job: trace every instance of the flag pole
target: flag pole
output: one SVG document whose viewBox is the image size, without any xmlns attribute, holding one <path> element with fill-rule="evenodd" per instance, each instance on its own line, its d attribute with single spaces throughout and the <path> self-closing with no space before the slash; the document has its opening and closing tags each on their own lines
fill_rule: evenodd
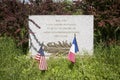
<svg viewBox="0 0 120 80">
<path fill-rule="evenodd" d="M 81 59 L 82 67 L 82 71 L 83 75 L 85 75 L 85 71 L 83 61 L 82 57 L 80 57 Z"/>
<path fill-rule="evenodd" d="M 76 37 L 76 34 L 74 32 L 74 37 Z"/>
<path fill-rule="evenodd" d="M 82 69 L 83 73 L 82 71 L 83 75 L 85 74 L 84 66 L 82 58 L 81 57 Z M 76 34 L 74 32 L 74 36 L 76 39 Z"/>
<path fill-rule="evenodd" d="M 82 72 L 84 76 L 85 73 L 84 66 L 83 62 L 82 57 L 79 58 L 81 58 L 82 68 Z M 76 34 L 74 32 L 74 36 L 76 39 Z"/>
<path fill-rule="evenodd" d="M 80 56 L 82 65 L 82 71 L 83 75 L 85 75 L 85 71 L 83 61 L 81 57 Z M 74 32 L 74 36 L 76 39 L 76 34 Z"/>
</svg>

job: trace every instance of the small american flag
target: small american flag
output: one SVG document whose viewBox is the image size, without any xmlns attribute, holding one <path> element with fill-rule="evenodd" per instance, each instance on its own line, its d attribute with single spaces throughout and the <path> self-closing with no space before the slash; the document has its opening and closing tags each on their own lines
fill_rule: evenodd
<svg viewBox="0 0 120 80">
<path fill-rule="evenodd" d="M 47 63 L 45 57 L 44 52 L 42 48 L 42 46 L 41 46 L 38 52 L 38 53 L 35 57 L 35 58 L 39 63 L 39 69 L 42 70 L 47 70 Z"/>
</svg>

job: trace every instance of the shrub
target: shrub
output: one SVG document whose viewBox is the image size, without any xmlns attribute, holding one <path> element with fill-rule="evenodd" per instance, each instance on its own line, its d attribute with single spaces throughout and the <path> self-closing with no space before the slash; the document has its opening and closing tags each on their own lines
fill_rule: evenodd
<svg viewBox="0 0 120 80">
<path fill-rule="evenodd" d="M 50 0 L 48 0 L 45 2 L 41 2 L 37 0 L 35 0 L 39 2 L 37 2 L 31 1 L 31 4 L 27 4 L 26 2 L 26 5 L 23 1 L 23 3 L 19 2 L 16 0 L 2 0 L 0 3 L 0 36 L 3 36 L 5 34 L 7 36 L 11 36 L 15 39 L 18 46 L 22 47 L 24 53 L 25 51 L 26 53 L 26 49 L 28 46 L 28 37 L 29 33 L 28 22 L 29 21 L 28 18 L 29 15 L 66 15 L 70 14 L 68 15 L 75 14 L 82 14 L 80 7 L 82 6 L 77 6 L 78 4 L 77 5 L 65 2 L 63 3 L 54 3 Z"/>
<path fill-rule="evenodd" d="M 34 0 L 30 0 L 31 2 L 31 4 L 24 3 L 21 3 L 16 0 L 2 0 L 0 3 L 0 36 L 4 36 L 5 33 L 7 36 L 11 36 L 16 40 L 16 44 L 20 47 L 22 48 L 23 52 L 27 53 L 26 52 L 28 47 L 28 37 L 29 33 L 28 22 L 32 20 L 28 20 L 28 16 L 31 15 L 70 15 L 87 14 L 91 14 L 95 16 L 94 22 L 95 30 L 94 28 L 95 36 L 95 42 L 105 42 L 106 45 L 116 43 L 117 45 L 117 41 L 119 44 L 120 36 L 120 26 L 119 19 L 120 21 L 119 12 L 120 14 L 119 7 L 119 1 L 115 0 L 116 1 L 108 0 L 103 1 L 97 0 L 91 0 L 93 1 L 88 0 L 84 0 L 80 2 L 79 1 L 74 3 L 73 5 L 72 3 L 65 1 L 67 2 L 59 3 L 54 3 L 50 0 L 45 1 L 47 2 L 42 2 L 39 0 L 35 0 L 36 2 L 32 1 Z"/>
<path fill-rule="evenodd" d="M 119 39 L 120 41 L 120 21 L 119 23 L 120 19 L 120 6 L 119 8 L 120 3 L 119 0 L 101 0 L 103 1 L 99 0 L 85 0 L 85 4 L 86 8 L 84 8 L 86 12 L 85 13 L 85 14 L 89 14 L 94 15 L 95 19 L 94 18 L 95 33 L 95 42 L 100 42 L 102 41 L 107 43 L 108 44 L 116 43 Z"/>
</svg>

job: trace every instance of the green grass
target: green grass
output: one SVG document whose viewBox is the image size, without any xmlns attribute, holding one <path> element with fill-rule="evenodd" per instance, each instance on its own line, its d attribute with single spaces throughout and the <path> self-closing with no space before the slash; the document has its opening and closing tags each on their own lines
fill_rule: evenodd
<svg viewBox="0 0 120 80">
<path fill-rule="evenodd" d="M 0 39 L 0 80 L 120 80 L 120 47 L 116 45 L 116 46 L 103 47 L 102 45 L 96 45 L 93 56 L 89 56 L 87 55 L 80 57 L 82 56 L 77 56 L 76 62 L 73 66 L 67 59 L 63 58 L 61 58 L 55 59 L 51 57 L 48 61 L 47 59 L 48 65 L 48 69 L 45 73 L 41 72 L 38 68 L 38 65 L 36 61 L 30 58 L 26 55 L 23 55 L 21 50 L 18 48 L 16 48 L 15 44 L 13 39 L 7 37 L 3 37 L 1 38 Z"/>
</svg>

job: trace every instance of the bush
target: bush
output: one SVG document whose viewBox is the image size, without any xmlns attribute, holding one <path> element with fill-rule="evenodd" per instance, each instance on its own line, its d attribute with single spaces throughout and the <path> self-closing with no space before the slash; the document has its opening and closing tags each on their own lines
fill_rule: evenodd
<svg viewBox="0 0 120 80">
<path fill-rule="evenodd" d="M 120 32 L 120 26 L 119 19 L 120 21 L 119 12 L 120 14 L 119 7 L 119 1 L 115 0 L 116 1 L 108 0 L 103 1 L 97 0 L 91 0 L 93 1 L 88 0 L 84 0 L 80 2 L 79 1 L 74 3 L 74 4 L 71 3 L 66 1 L 62 3 L 54 3 L 50 0 L 45 1 L 47 2 L 42 2 L 38 0 L 35 2 L 31 0 L 31 4 L 24 3 L 24 2 L 22 3 L 16 0 L 2 0 L 0 3 L 0 36 L 4 36 L 5 33 L 7 36 L 11 36 L 15 38 L 13 39 L 16 39 L 16 44 L 22 48 L 25 54 L 28 46 L 28 37 L 29 33 L 28 22 L 28 16 L 31 15 L 72 15 L 87 14 L 91 14 L 95 16 L 94 27 L 95 25 L 94 33 L 95 31 L 95 43 L 98 42 L 106 42 L 106 45 L 116 43 L 117 45 L 117 41 L 119 44 L 120 36 L 119 38 Z M 31 21 L 30 19 L 29 21 Z"/>
<path fill-rule="evenodd" d="M 120 6 L 119 8 L 120 3 L 119 0 L 91 0 L 93 1 L 89 0 L 83 0 L 85 1 L 85 6 L 87 7 L 83 9 L 86 11 L 85 14 L 89 14 L 94 15 L 95 19 L 94 18 L 95 34 L 95 42 L 100 42 L 102 41 L 108 43 L 106 44 L 118 43 L 116 42 L 120 40 L 120 21 L 119 23 L 120 19 Z"/>
<path fill-rule="evenodd" d="M 28 20 L 28 16 L 31 15 L 65 15 L 78 14 L 82 14 L 81 10 L 82 10 L 81 6 L 76 6 L 81 3 L 78 3 L 77 5 L 69 3 L 69 2 L 58 3 L 54 3 L 50 0 L 48 0 L 45 2 L 41 2 L 37 0 L 35 0 L 39 2 L 37 2 L 31 1 L 31 4 L 27 4 L 26 2 L 26 5 L 23 1 L 23 3 L 19 2 L 16 0 L 2 0 L 0 3 L 0 36 L 4 36 L 4 34 L 8 36 L 12 36 L 15 39 L 18 46 L 22 47 L 24 53 L 25 52 L 26 52 L 28 45 L 28 36 L 29 34 L 28 21 L 32 21 L 30 20 Z"/>
</svg>

